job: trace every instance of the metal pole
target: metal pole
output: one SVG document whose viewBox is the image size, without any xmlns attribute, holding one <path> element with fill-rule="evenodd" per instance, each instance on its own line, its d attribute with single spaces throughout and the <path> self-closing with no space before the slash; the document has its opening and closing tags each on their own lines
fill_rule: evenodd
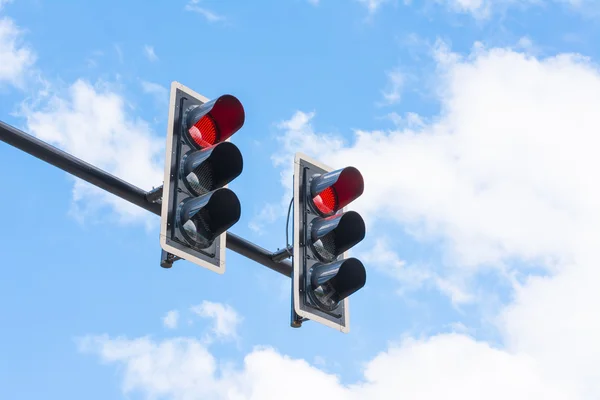
<svg viewBox="0 0 600 400">
<path fill-rule="evenodd" d="M 18 129 L 0 121 L 0 140 L 5 142 L 69 173 L 126 200 L 155 214 L 160 215 L 161 209 L 161 205 L 147 201 L 145 191 L 118 178 L 90 164 L 48 144 Z"/>
<path fill-rule="evenodd" d="M 288 277 L 292 277 L 292 264 L 288 261 L 277 262 L 273 260 L 273 253 L 237 235 L 227 232 L 227 248 L 258 263 L 284 275 Z"/>
<path fill-rule="evenodd" d="M 147 192 L 55 147 L 48 144 L 12 126 L 0 121 L 0 140 L 63 170 L 98 187 L 126 200 L 159 216 L 161 215 L 161 206 L 157 201 L 158 188 L 153 191 Z M 227 232 L 227 248 L 258 263 L 291 278 L 292 270 L 291 262 L 277 262 L 273 260 L 274 253 L 263 248 L 234 234 Z"/>
</svg>

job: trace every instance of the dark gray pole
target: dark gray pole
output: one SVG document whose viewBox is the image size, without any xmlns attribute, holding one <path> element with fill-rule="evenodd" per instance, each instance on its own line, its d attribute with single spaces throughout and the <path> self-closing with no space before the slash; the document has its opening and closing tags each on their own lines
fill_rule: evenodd
<svg viewBox="0 0 600 400">
<path fill-rule="evenodd" d="M 155 201 L 155 192 L 147 192 L 57 148 L 50 145 L 12 126 L 0 121 L 0 140 L 27 153 L 113 194 L 126 200 L 159 216 L 161 215 L 161 205 Z M 237 253 L 284 275 L 291 278 L 292 266 L 289 261 L 280 261 L 276 254 L 265 249 L 232 233 L 227 232 L 227 248 Z"/>
</svg>

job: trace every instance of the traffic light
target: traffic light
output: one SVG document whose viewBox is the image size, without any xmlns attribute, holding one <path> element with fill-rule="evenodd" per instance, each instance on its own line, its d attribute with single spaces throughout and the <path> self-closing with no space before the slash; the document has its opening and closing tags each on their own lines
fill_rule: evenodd
<svg viewBox="0 0 600 400">
<path fill-rule="evenodd" d="M 364 286 L 366 281 L 366 272 L 361 260 L 348 257 L 347 251 L 365 238 L 365 225 L 361 216 L 355 211 L 344 212 L 344 208 L 361 195 L 364 190 L 364 182 L 361 173 L 353 167 L 334 170 L 298 152 L 295 157 L 294 174 L 294 200 L 292 300 L 293 304 L 291 325 L 298 328 L 304 319 L 313 320 L 347 333 L 349 329 L 349 296 Z"/>
<path fill-rule="evenodd" d="M 226 231 L 239 220 L 241 213 L 240 203 L 235 193 L 225 186 L 242 173 L 243 159 L 238 148 L 227 140 L 244 125 L 245 115 L 243 106 L 235 96 L 223 95 L 211 101 L 177 82 L 173 82 L 171 86 L 162 202 L 160 243 L 164 251 L 218 273 L 224 273 L 225 265 Z"/>
</svg>

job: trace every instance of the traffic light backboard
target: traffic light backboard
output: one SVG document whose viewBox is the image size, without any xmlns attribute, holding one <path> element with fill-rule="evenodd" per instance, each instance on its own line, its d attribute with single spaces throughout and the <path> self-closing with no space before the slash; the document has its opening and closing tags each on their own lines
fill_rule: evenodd
<svg viewBox="0 0 600 400">
<path fill-rule="evenodd" d="M 241 174 L 243 167 L 243 158 L 237 147 L 227 140 L 242 127 L 245 117 L 243 106 L 235 96 L 226 95 L 210 100 L 177 82 L 173 82 L 171 88 L 167 136 L 161 218 L 160 244 L 164 251 L 218 273 L 225 273 L 226 231 L 239 220 L 241 213 L 240 203 L 235 193 L 227 188 L 227 184 Z"/>
<path fill-rule="evenodd" d="M 351 167 L 335 170 L 301 153 L 295 155 L 294 174 L 294 239 L 293 244 L 292 309 L 292 326 L 300 326 L 302 319 L 310 319 L 346 333 L 349 331 L 349 296 L 364 286 L 366 279 L 366 272 L 362 262 L 355 258 L 348 257 L 347 251 L 365 238 L 365 225 L 361 216 L 353 211 L 344 212 L 344 208 L 363 193 L 364 185 L 362 176 L 356 168 Z"/>
</svg>

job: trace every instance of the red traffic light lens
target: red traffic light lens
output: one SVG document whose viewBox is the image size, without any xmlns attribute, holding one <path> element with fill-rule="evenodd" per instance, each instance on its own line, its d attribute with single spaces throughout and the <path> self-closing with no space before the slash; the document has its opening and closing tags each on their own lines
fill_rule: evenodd
<svg viewBox="0 0 600 400">
<path fill-rule="evenodd" d="M 336 193 L 332 187 L 328 187 L 312 199 L 314 204 L 323 214 L 328 215 L 338 210 L 338 202 Z"/>
<path fill-rule="evenodd" d="M 330 172 L 315 177 L 311 184 L 311 191 L 313 203 L 319 212 L 324 216 L 331 215 L 342 209 L 361 195 L 364 190 L 364 182 L 361 174 L 355 167 L 348 167 L 346 168 Z"/>
<path fill-rule="evenodd" d="M 192 139 L 196 144 L 202 148 L 210 147 L 210 146 L 214 145 L 217 140 L 218 135 L 216 123 L 209 113 L 201 118 L 189 129 L 189 133 Z"/>
<path fill-rule="evenodd" d="M 205 103 L 199 106 L 194 106 L 186 112 L 186 128 L 189 137 L 199 149 L 206 148 L 225 141 L 243 126 L 245 119 L 245 114 L 244 109 L 240 101 L 235 97 L 231 95 L 223 95 L 216 99 Z"/>
</svg>

